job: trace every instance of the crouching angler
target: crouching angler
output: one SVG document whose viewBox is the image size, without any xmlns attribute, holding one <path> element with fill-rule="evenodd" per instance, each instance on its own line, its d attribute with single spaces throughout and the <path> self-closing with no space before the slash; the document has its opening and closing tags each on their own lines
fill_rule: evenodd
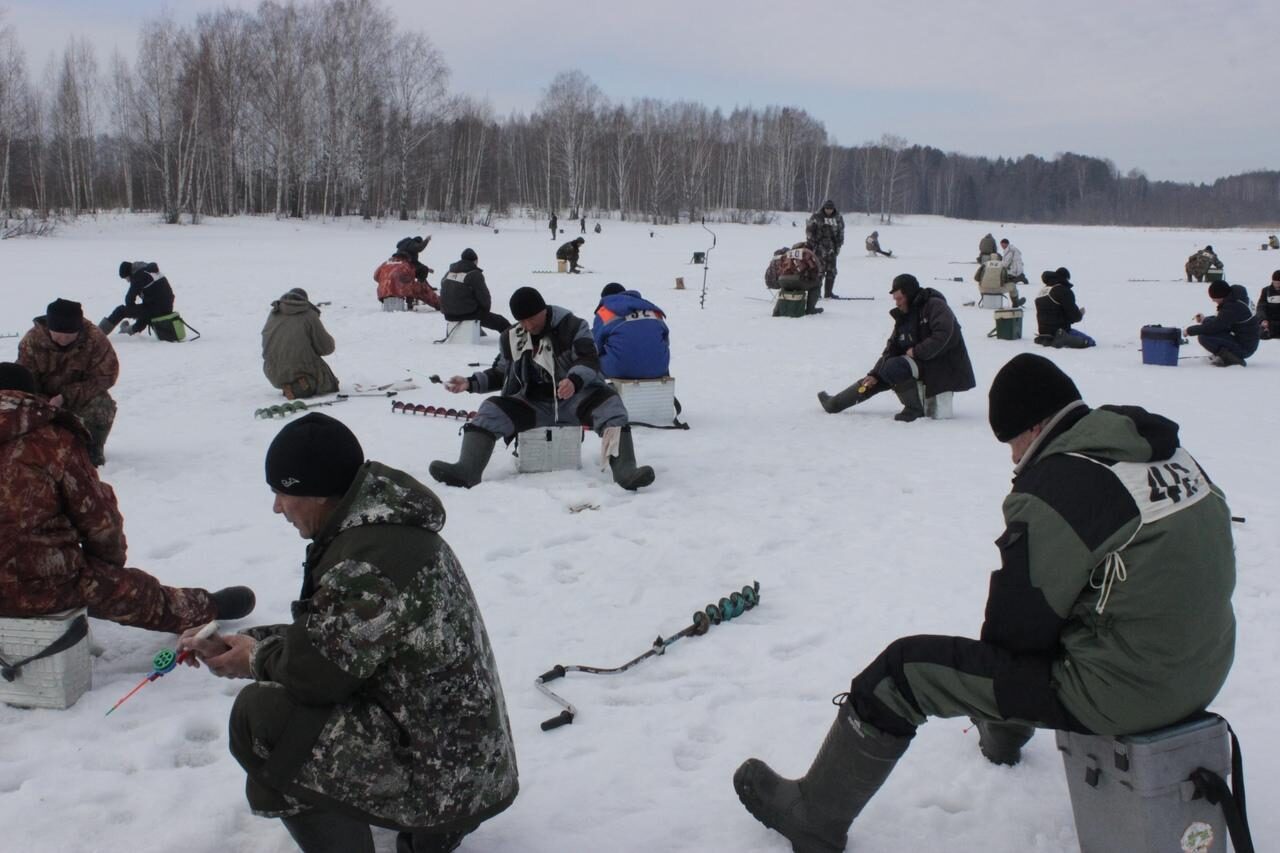
<svg viewBox="0 0 1280 853">
<path fill-rule="evenodd" d="M 1209 284 L 1208 295 L 1217 307 L 1216 315 L 1208 317 L 1202 314 L 1195 315 L 1193 324 L 1184 330 L 1188 337 L 1198 337 L 1200 345 L 1211 353 L 1210 362 L 1216 366 L 1246 366 L 1246 361 L 1258 348 L 1260 336 L 1260 318 L 1251 310 L 1246 289 L 1240 285 L 1231 285 L 1223 279 Z"/>
<path fill-rule="evenodd" d="M 308 293 L 302 288 L 292 288 L 271 304 L 271 310 L 262 332 L 263 372 L 273 387 L 280 389 L 286 398 L 295 399 L 335 393 L 339 390 L 339 381 L 322 357 L 334 354 L 335 342 L 322 323 L 319 308 L 309 301 Z"/>
<path fill-rule="evenodd" d="M 942 294 L 931 288 L 922 288 L 914 275 L 902 274 L 894 278 L 890 292 L 896 307 L 889 312 L 894 320 L 894 329 L 880 358 L 868 374 L 834 396 L 820 391 L 817 398 L 827 413 L 836 413 L 862 402 L 887 389 L 893 390 L 904 407 L 894 420 L 909 422 L 922 417 L 925 411 L 919 388 L 923 385 L 925 397 L 972 389 L 976 382 L 959 323 Z"/>
<path fill-rule="evenodd" d="M 1002 568 L 992 573 L 981 637 L 916 636 L 897 639 L 853 679 L 826 737 L 806 774 L 798 780 L 784 779 L 758 758 L 744 761 L 732 779 L 740 799 L 754 817 L 788 838 L 796 851 L 843 851 L 849 826 L 884 782 L 929 717 L 970 717 L 978 724 L 980 752 L 993 763 L 1014 764 L 1036 728 L 1116 736 L 1169 726 L 1206 709 L 1224 683 L 1234 658 L 1235 626 L 1231 600 L 1236 574 L 1229 508 L 1223 495 L 1179 442 L 1177 423 L 1134 406 L 1088 408 L 1071 379 L 1048 359 L 1023 353 L 1006 364 L 992 381 L 988 415 L 996 439 L 1009 445 L 1014 466 L 1013 488 L 1003 503 L 1005 531 L 997 541 Z M 930 772 L 922 762 L 914 772 Z"/>
<path fill-rule="evenodd" d="M 512 804 L 518 789 L 516 758 L 501 686 L 484 624 L 462 566 L 440 534 L 446 516 L 438 497 L 408 474 L 365 458 L 358 440 L 340 421 L 314 412 L 284 427 L 267 450 L 265 476 L 275 495 L 274 508 L 308 541 L 300 596 L 291 623 L 254 628 L 237 635 L 180 641 L 218 676 L 254 679 L 237 696 L 230 719 L 230 750 L 247 774 L 246 795 L 256 815 L 280 818 L 303 853 L 373 853 L 371 825 L 398 830 L 398 853 L 441 853 L 455 849 L 462 837 Z"/>
<path fill-rule="evenodd" d="M 588 425 L 601 436 L 615 482 L 629 491 L 648 486 L 655 480 L 651 466 L 637 466 L 628 415 L 620 398 L 605 380 L 588 324 L 561 306 L 548 306 L 537 289 L 522 286 L 513 293 L 509 305 L 516 323 L 501 336 L 498 356 L 491 367 L 469 377 L 453 376 L 444 384 L 451 393 L 501 393 L 482 402 L 476 417 L 463 428 L 463 441 L 458 462 L 433 461 L 428 468 L 432 477 L 447 485 L 471 488 L 479 483 L 499 436 L 509 442 L 524 430 L 555 425 Z"/>
</svg>

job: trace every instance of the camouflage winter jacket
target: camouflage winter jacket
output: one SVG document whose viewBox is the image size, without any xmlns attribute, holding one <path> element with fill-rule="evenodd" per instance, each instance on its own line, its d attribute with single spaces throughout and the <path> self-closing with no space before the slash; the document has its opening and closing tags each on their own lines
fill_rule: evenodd
<svg viewBox="0 0 1280 853">
<path fill-rule="evenodd" d="M 845 222 L 842 215 L 835 211 L 832 216 L 825 216 L 823 211 L 819 210 L 810 216 L 806 224 L 806 239 L 826 264 L 830 264 L 832 258 L 839 253 L 844 241 Z"/>
<path fill-rule="evenodd" d="M 436 495 L 407 474 L 373 461 L 365 464 L 328 523 L 307 549 L 302 592 L 291 624 L 247 630 L 258 640 L 250 662 L 254 679 L 281 684 L 304 709 L 290 720 L 289 736 L 271 752 L 271 769 L 285 780 L 363 814 L 372 824 L 400 828 L 448 830 L 486 819 L 510 806 L 518 790 L 516 757 L 497 669 L 479 610 L 461 565 L 439 534 L 446 516 Z"/>
<path fill-rule="evenodd" d="M 319 309 L 305 298 L 287 296 L 272 303 L 272 308 L 262 332 L 263 372 L 275 388 L 295 387 L 300 378 L 317 394 L 329 394 L 339 390 L 339 382 L 322 357 L 334 353 L 336 343 L 321 322 Z"/>
<path fill-rule="evenodd" d="M 87 433 L 78 418 L 36 396 L 17 391 L 0 391 L 0 617 L 55 612 L 82 600 L 76 584 L 89 559 L 120 567 L 125 563 L 126 549 L 123 522 L 112 488 L 100 481 L 86 451 Z"/>
<path fill-rule="evenodd" d="M 77 415 L 92 401 L 107 394 L 118 378 L 119 366 L 117 356 L 111 343 L 95 324 L 85 321 L 76 340 L 66 348 L 56 344 L 49 335 L 46 317 L 35 317 L 33 328 L 26 333 L 19 345 L 17 362 L 31 371 L 36 378 L 40 392 L 49 398 L 59 394 L 64 397 L 63 406 Z"/>
<path fill-rule="evenodd" d="M 397 297 L 417 300 L 439 310 L 440 304 L 437 291 L 426 282 L 418 278 L 419 268 L 426 269 L 410 260 L 397 255 L 382 263 L 375 271 L 373 277 L 377 284 L 377 297 L 380 302 L 389 297 Z"/>
</svg>

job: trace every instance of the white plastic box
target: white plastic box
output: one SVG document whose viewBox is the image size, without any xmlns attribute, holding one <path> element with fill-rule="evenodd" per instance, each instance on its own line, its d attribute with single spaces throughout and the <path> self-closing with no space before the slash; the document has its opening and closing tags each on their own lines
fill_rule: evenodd
<svg viewBox="0 0 1280 853">
<path fill-rule="evenodd" d="M 628 413 L 629 421 L 657 425 L 671 424 L 676 416 L 674 403 L 675 397 L 674 391 L 675 381 L 673 377 L 668 376 L 652 379 L 609 379 L 610 382 L 618 393 Z"/>
<path fill-rule="evenodd" d="M 474 345 L 480 343 L 481 329 L 479 321 L 475 320 L 446 322 L 446 333 L 445 342 L 451 344 L 467 344 Z"/>
<path fill-rule="evenodd" d="M 953 418 L 953 392 L 944 392 L 933 397 L 925 397 L 925 385 L 921 382 L 917 382 L 917 389 L 924 406 L 926 416 L 931 419 L 936 419 L 940 420 Z"/>
<path fill-rule="evenodd" d="M 407 311 L 408 307 L 405 299 L 401 297 L 393 297 L 385 297 L 381 302 L 382 311 L 386 312 Z"/>
<path fill-rule="evenodd" d="M 1081 853 L 1103 853 L 1159 851 L 1227 851 L 1229 847 L 1222 807 L 1195 796 L 1195 787 L 1189 776 L 1202 766 L 1227 779 L 1231 765 L 1227 723 L 1215 714 L 1205 715 L 1161 730 L 1119 737 L 1093 736 L 1059 731 L 1056 735 L 1057 747 L 1063 756 Z"/>
<path fill-rule="evenodd" d="M 0 678 L 0 701 L 20 707 L 64 709 L 74 704 L 91 686 L 91 672 L 89 642 L 87 635 L 74 646 L 59 653 L 24 665 L 13 683 Z M 13 663 L 39 653 L 65 634 L 74 619 L 86 613 L 84 607 L 39 617 L 19 618 L 0 618 L 0 655 L 8 662 Z"/>
<path fill-rule="evenodd" d="M 583 440 L 583 429 L 579 426 L 553 426 L 536 428 L 519 433 L 517 441 L 516 469 L 521 473 L 536 473 L 581 468 L 581 448 Z"/>
<path fill-rule="evenodd" d="M 1004 307 L 1005 303 L 1005 293 L 994 293 L 984 292 L 980 294 L 977 307 L 990 310 L 1000 309 Z"/>
</svg>

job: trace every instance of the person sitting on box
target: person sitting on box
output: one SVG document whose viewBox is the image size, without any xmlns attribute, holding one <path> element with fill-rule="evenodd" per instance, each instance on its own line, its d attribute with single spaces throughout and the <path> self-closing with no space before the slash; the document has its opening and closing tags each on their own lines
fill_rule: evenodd
<svg viewBox="0 0 1280 853">
<path fill-rule="evenodd" d="M 478 256 L 473 249 L 467 248 L 461 253 L 460 260 L 451 265 L 447 274 L 441 279 L 440 298 L 441 309 L 447 322 L 457 322 L 475 320 L 483 327 L 499 332 L 505 332 L 511 324 L 505 317 L 492 311 L 492 300 L 483 271 L 477 264 Z"/>
<path fill-rule="evenodd" d="M 579 259 L 581 246 L 585 243 L 585 237 L 579 237 L 563 244 L 557 249 L 556 256 L 557 260 L 567 261 L 569 265 L 569 273 L 580 273 Z"/>
<path fill-rule="evenodd" d="M 1063 266 L 1054 271 L 1044 271 L 1041 278 L 1044 286 L 1034 301 L 1038 332 L 1034 340 L 1036 344 L 1060 348 L 1085 348 L 1095 346 L 1096 340 L 1071 326 L 1083 319 L 1086 309 L 1077 305 L 1069 270 Z"/>
<path fill-rule="evenodd" d="M 310 302 L 306 291 L 301 288 L 292 288 L 271 304 L 271 311 L 262 331 L 263 372 L 274 388 L 280 389 L 285 397 L 290 400 L 334 393 L 340 389 L 339 381 L 322 357 L 335 353 L 336 343 L 321 321 L 319 308 Z"/>
<path fill-rule="evenodd" d="M 823 313 L 824 309 L 816 306 L 824 283 L 823 264 L 808 242 L 799 242 L 777 259 L 776 273 L 779 290 L 806 294 L 805 315 L 814 315 Z M 781 299 L 774 306 L 773 316 L 780 316 Z"/>
<path fill-rule="evenodd" d="M 905 408 L 893 417 L 898 421 L 911 422 L 926 414 L 917 384 L 923 383 L 926 397 L 972 389 L 976 382 L 959 323 L 942 294 L 932 288 L 922 288 L 914 275 L 904 274 L 894 277 L 890 291 L 896 307 L 890 311 L 895 327 L 880 358 L 868 374 L 834 396 L 820 391 L 817 398 L 827 413 L 838 413 L 891 387 Z"/>
<path fill-rule="evenodd" d="M 125 323 L 120 327 L 120 332 L 134 335 L 146 330 L 152 319 L 174 313 L 174 293 L 166 277 L 161 274 L 156 263 L 139 261 L 121 261 L 118 270 L 119 277 L 130 282 L 123 304 L 119 305 L 99 323 L 100 331 L 109 335 L 126 317 L 133 320 L 133 324 Z"/>
<path fill-rule="evenodd" d="M 243 618 L 254 609 L 254 594 L 248 587 L 232 586 L 212 593 L 204 589 L 168 587 L 146 572 L 126 566 L 126 545 L 122 517 L 112 488 L 100 480 L 88 454 L 89 435 L 79 419 L 64 408 L 56 407 L 36 393 L 36 379 L 28 369 L 15 363 L 0 363 L 0 617 L 32 617 L 87 606 L 89 616 L 156 631 L 179 632 L 211 621 Z"/>
<path fill-rule="evenodd" d="M 874 231 L 865 238 L 865 247 L 868 254 L 887 257 L 892 257 L 892 252 L 883 250 L 880 245 L 878 237 L 878 231 Z"/>
<path fill-rule="evenodd" d="M 1211 318 L 1197 313 L 1194 318 L 1195 324 L 1186 328 L 1184 332 L 1188 337 L 1197 336 L 1201 345 L 1211 353 L 1211 363 L 1220 367 L 1246 365 L 1246 359 L 1253 355 L 1259 344 L 1259 318 L 1251 311 L 1247 292 L 1243 286 L 1230 284 L 1224 280 L 1210 282 L 1208 296 L 1217 306 L 1217 314 Z"/>
<path fill-rule="evenodd" d="M 1211 270 L 1221 272 L 1224 267 L 1211 245 L 1206 245 L 1203 249 L 1196 252 L 1189 257 L 1185 265 L 1186 281 L 1190 282 L 1194 279 L 1198 282 L 1203 282 Z"/>
<path fill-rule="evenodd" d="M 516 755 L 496 663 L 480 612 L 459 560 L 441 536 L 445 510 L 434 492 L 404 472 L 365 458 L 357 438 L 341 421 L 312 412 L 282 428 L 267 450 L 264 473 L 274 494 L 274 507 L 308 542 L 299 599 L 291 605 L 292 623 L 260 626 L 235 634 L 200 639 L 189 632 L 179 643 L 218 676 L 254 680 L 237 694 L 229 720 L 229 748 L 247 774 L 246 796 L 255 815 L 280 819 L 303 853 L 374 853 L 371 824 L 398 831 L 395 849 L 401 853 L 442 853 L 456 849 L 463 836 L 510 806 L 519 791 Z"/>
<path fill-rule="evenodd" d="M 741 802 L 756 819 L 790 839 L 796 851 L 843 851 L 848 830 L 929 718 L 970 717 L 978 727 L 980 753 L 993 764 L 1014 765 L 1037 728 L 1103 735 L 1131 734 L 1168 726 L 1205 709 L 1220 690 L 1232 666 L 1236 625 L 1231 602 L 1236 573 L 1230 509 L 1223 494 L 1179 442 L 1177 423 L 1134 406 L 1088 408 L 1072 379 L 1045 357 L 1024 352 L 999 370 L 989 391 L 989 422 L 996 439 L 1008 445 L 1014 465 L 1012 490 L 1003 503 L 1005 531 L 997 541 L 1002 567 L 991 575 L 980 638 L 920 635 L 897 639 L 853 679 L 847 693 L 838 694 L 836 718 L 805 776 L 786 780 L 758 758 L 744 761 L 732 779 Z M 795 738 L 770 721 L 769 742 L 789 745 Z M 919 523 L 902 519 L 904 532 Z M 923 761 L 915 771 L 933 772 Z"/>
<path fill-rule="evenodd" d="M 650 379 L 668 376 L 670 359 L 669 334 L 664 312 L 656 305 L 642 298 L 638 291 L 626 290 L 620 283 L 610 283 L 604 288 L 592 322 L 592 334 L 605 377 L 624 379 Z"/>
<path fill-rule="evenodd" d="M 1270 283 L 1261 289 L 1257 302 L 1257 317 L 1260 329 L 1260 338 L 1265 340 L 1280 339 L 1280 270 L 1276 270 L 1272 274 Z"/>
<path fill-rule="evenodd" d="M 105 464 L 105 444 L 118 410 L 109 390 L 116 383 L 119 373 L 118 358 L 108 337 L 93 323 L 85 322 L 80 303 L 58 299 L 48 305 L 46 316 L 34 318 L 34 326 L 19 343 L 17 363 L 29 369 L 35 377 L 39 391 L 48 397 L 51 405 L 62 408 L 79 417 L 90 433 L 89 456 L 95 467 Z"/>
<path fill-rule="evenodd" d="M 428 468 L 432 478 L 447 485 L 471 488 L 480 482 L 499 436 L 510 442 L 518 433 L 541 426 L 566 425 L 588 425 L 602 437 L 602 450 L 608 457 L 615 483 L 631 491 L 651 484 L 655 479 L 652 467 L 636 465 L 632 435 L 625 406 L 601 373 L 599 359 L 587 324 L 563 307 L 547 305 L 537 289 L 522 286 L 511 296 L 510 307 L 516 323 L 501 336 L 498 356 L 490 368 L 467 377 L 454 375 L 444 385 L 452 393 L 501 393 L 482 402 L 476 417 L 463 427 L 463 441 L 458 462 L 433 461 Z"/>
<path fill-rule="evenodd" d="M 434 271 L 418 261 L 418 257 L 432 238 L 417 236 L 404 238 L 397 243 L 394 253 L 374 271 L 373 278 L 377 284 L 376 298 L 381 302 L 391 297 L 404 299 L 407 309 L 412 310 L 416 301 L 420 301 L 435 309 L 440 310 L 440 302 L 438 294 L 425 278 Z"/>
</svg>

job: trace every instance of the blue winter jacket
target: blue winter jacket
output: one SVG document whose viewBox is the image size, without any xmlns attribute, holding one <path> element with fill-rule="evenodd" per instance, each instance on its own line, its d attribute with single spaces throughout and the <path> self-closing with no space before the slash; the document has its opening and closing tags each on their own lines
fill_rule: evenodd
<svg viewBox="0 0 1280 853">
<path fill-rule="evenodd" d="M 593 338 L 601 359 L 602 373 L 612 378 L 643 379 L 669 376 L 669 333 L 664 312 L 654 304 L 642 298 L 638 292 L 629 290 L 603 298 L 595 311 L 592 329 Z"/>
</svg>

